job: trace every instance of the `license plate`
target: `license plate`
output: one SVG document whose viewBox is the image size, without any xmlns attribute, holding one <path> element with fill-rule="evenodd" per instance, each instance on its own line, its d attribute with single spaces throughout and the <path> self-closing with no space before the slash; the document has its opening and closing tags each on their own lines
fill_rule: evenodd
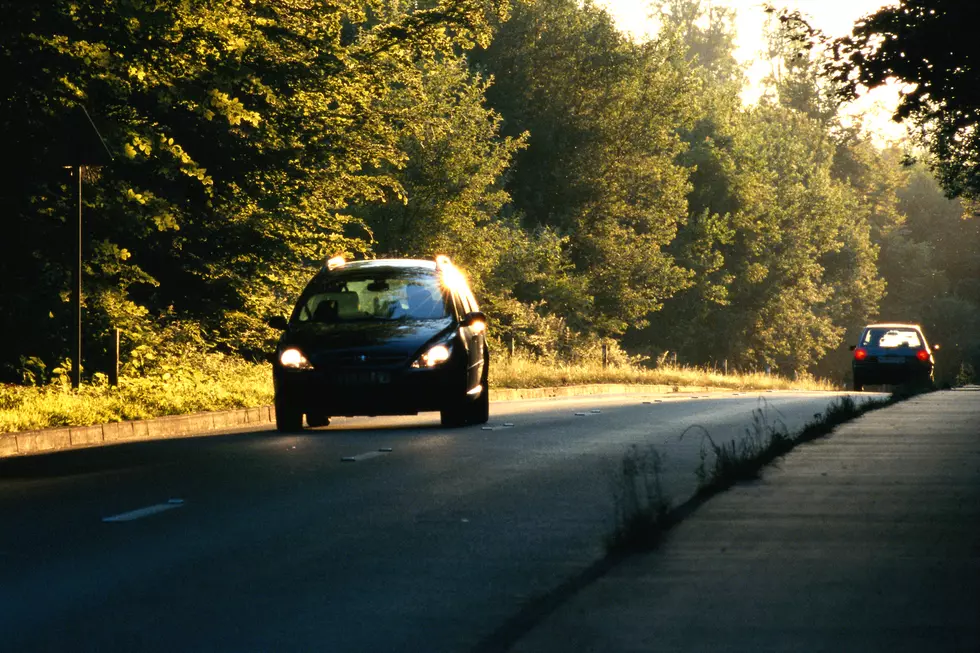
<svg viewBox="0 0 980 653">
<path fill-rule="evenodd" d="M 898 356 L 882 356 L 878 358 L 879 363 L 896 364 L 900 364 L 905 362 L 905 358 Z"/>
<path fill-rule="evenodd" d="M 348 372 L 338 373 L 332 376 L 333 382 L 338 385 L 378 385 L 390 383 L 391 377 L 389 372 L 381 371 L 356 371 L 354 372 Z"/>
</svg>

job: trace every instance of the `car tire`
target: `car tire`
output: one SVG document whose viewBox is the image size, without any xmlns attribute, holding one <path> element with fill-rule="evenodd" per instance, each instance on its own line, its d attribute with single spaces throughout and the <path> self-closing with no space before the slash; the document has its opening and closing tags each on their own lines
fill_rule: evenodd
<svg viewBox="0 0 980 653">
<path fill-rule="evenodd" d="M 319 413 L 306 413 L 306 424 L 312 429 L 317 429 L 326 426 L 330 426 L 330 416 Z"/>
<path fill-rule="evenodd" d="M 853 390 L 857 392 L 863 391 L 865 383 L 861 377 L 855 376 L 853 382 Z"/>
<path fill-rule="evenodd" d="M 440 410 L 440 421 L 442 426 L 449 428 L 466 425 L 467 421 L 466 416 L 466 410 L 468 407 L 465 402 L 466 396 L 462 400 L 458 400 Z"/>
<path fill-rule="evenodd" d="M 440 411 L 441 426 L 449 428 L 463 426 L 469 423 L 471 419 L 472 403 L 471 398 L 465 393 L 465 379 L 461 379 L 464 381 L 459 384 L 446 405 Z"/>
<path fill-rule="evenodd" d="M 929 374 L 923 374 L 918 377 L 917 378 L 914 383 L 915 388 L 919 390 L 928 390 L 933 388 L 934 384 L 933 378 L 931 373 Z"/>
<path fill-rule="evenodd" d="M 314 428 L 326 427 L 330 425 L 330 417 L 324 414 L 316 413 L 307 413 L 306 420 L 309 427 Z"/>
<path fill-rule="evenodd" d="M 287 401 L 282 399 L 277 399 L 275 403 L 275 420 L 277 430 L 281 433 L 285 433 L 301 431 L 303 427 L 303 412 Z"/>
<path fill-rule="evenodd" d="M 488 372 L 488 364 L 485 359 L 483 377 L 481 383 L 481 392 L 479 396 L 473 403 L 471 409 L 471 418 L 470 423 L 475 424 L 485 424 L 489 419 L 489 395 Z"/>
</svg>

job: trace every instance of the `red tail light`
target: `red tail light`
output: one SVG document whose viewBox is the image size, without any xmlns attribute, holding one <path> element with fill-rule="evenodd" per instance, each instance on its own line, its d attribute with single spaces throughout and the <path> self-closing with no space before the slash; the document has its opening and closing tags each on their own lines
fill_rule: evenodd
<svg viewBox="0 0 980 653">
<path fill-rule="evenodd" d="M 916 352 L 916 356 L 918 360 L 925 362 L 929 359 L 929 353 L 926 349 L 921 349 Z"/>
<path fill-rule="evenodd" d="M 854 352 L 854 359 L 860 361 L 867 359 L 867 351 L 863 348 L 856 348 Z"/>
</svg>

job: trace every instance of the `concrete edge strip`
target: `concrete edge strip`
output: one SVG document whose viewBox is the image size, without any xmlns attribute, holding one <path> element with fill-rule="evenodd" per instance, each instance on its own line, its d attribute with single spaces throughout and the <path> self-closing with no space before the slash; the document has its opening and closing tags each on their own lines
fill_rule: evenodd
<svg viewBox="0 0 980 653">
<path fill-rule="evenodd" d="M 108 423 L 96 425 L 60 427 L 29 431 L 20 431 L 0 434 L 0 458 L 39 454 L 88 447 L 180 437 L 201 436 L 244 426 L 272 424 L 275 419 L 274 407 L 270 406 L 166 416 L 148 419 Z M 589 384 L 525 389 L 491 388 L 491 402 L 570 398 L 580 396 L 623 394 L 663 394 L 689 392 L 731 392 L 731 388 L 712 388 L 700 386 L 639 385 L 623 384 Z"/>
</svg>

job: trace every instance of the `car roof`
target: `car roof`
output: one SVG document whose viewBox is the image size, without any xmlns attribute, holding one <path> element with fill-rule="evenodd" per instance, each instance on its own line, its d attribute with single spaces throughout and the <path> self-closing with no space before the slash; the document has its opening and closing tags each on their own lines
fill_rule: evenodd
<svg viewBox="0 0 980 653">
<path fill-rule="evenodd" d="M 901 323 L 877 323 L 865 325 L 865 329 L 869 329 L 874 328 L 878 329 L 882 328 L 895 329 L 913 329 L 921 331 L 921 327 L 917 324 Z"/>
<path fill-rule="evenodd" d="M 371 260 L 351 261 L 345 263 L 337 269 L 360 269 L 383 268 L 423 268 L 431 270 L 435 270 L 437 266 L 435 261 L 418 259 L 375 259 Z"/>
</svg>

